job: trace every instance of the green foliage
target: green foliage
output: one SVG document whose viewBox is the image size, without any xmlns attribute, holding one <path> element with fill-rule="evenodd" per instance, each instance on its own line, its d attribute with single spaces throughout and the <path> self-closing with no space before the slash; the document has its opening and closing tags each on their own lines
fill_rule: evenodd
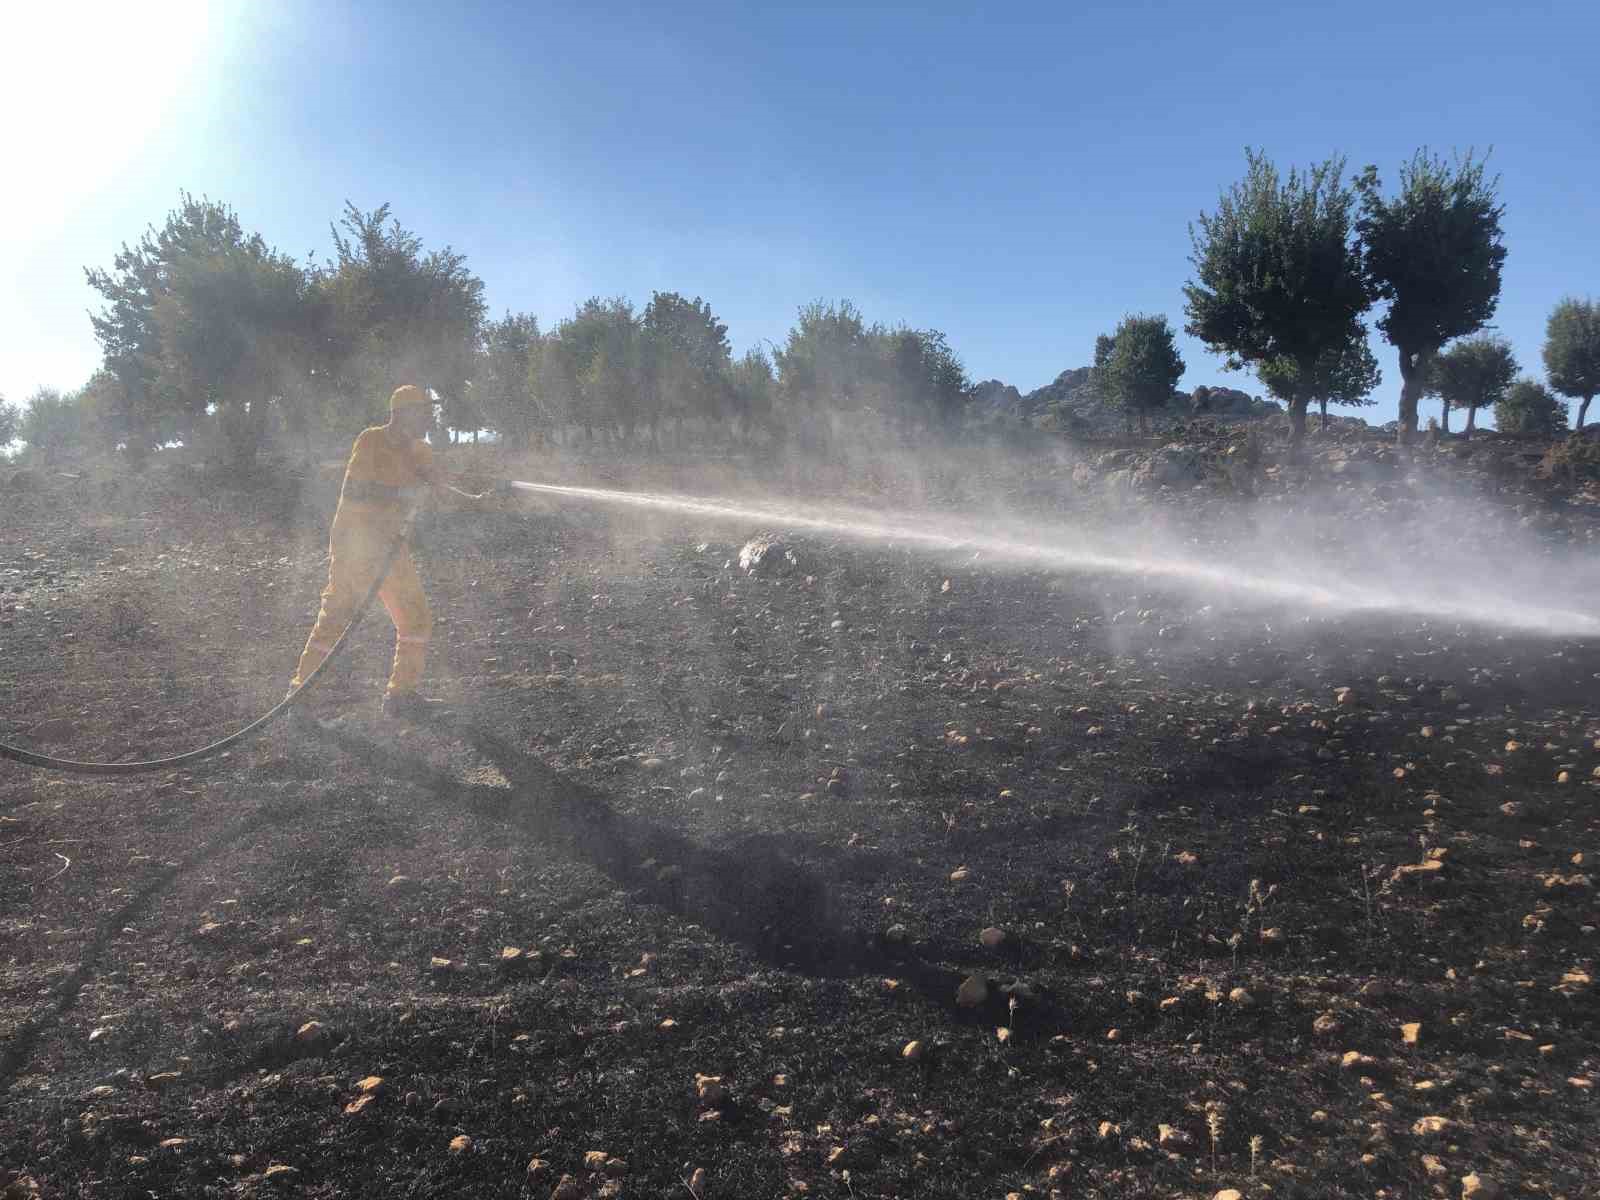
<svg viewBox="0 0 1600 1200">
<path fill-rule="evenodd" d="M 833 304 L 815 302 L 802 308 L 783 348 L 775 356 L 780 396 L 790 419 L 817 431 L 839 420 L 869 414 L 906 432 L 927 428 L 950 429 L 961 419 L 971 387 L 963 365 L 940 331 L 866 324 L 860 312 L 848 300 Z"/>
<path fill-rule="evenodd" d="M 1297 437 L 1303 429 L 1305 408 L 1318 375 L 1318 363 L 1340 353 L 1370 302 L 1358 252 L 1351 239 L 1354 195 L 1342 181 L 1343 159 L 1334 157 L 1304 172 L 1292 168 L 1285 178 L 1264 154 L 1247 150 L 1247 176 L 1222 196 L 1214 214 L 1202 214 L 1191 232 L 1195 279 L 1185 285 L 1187 332 L 1226 355 L 1229 370 L 1271 364 L 1281 382 L 1293 382 L 1290 409 Z"/>
<path fill-rule="evenodd" d="M 1580 401 L 1576 428 L 1583 428 L 1590 402 L 1600 391 L 1600 303 L 1567 298 L 1558 303 L 1548 319 L 1543 359 L 1551 388 L 1557 393 Z"/>
<path fill-rule="evenodd" d="M 1381 372 L 1368 344 L 1365 327 L 1357 321 L 1343 342 L 1327 350 L 1312 364 L 1309 377 L 1303 377 L 1297 364 L 1285 359 L 1272 360 L 1257 367 L 1257 374 L 1273 398 L 1288 402 L 1300 395 L 1319 402 L 1355 407 L 1375 404 L 1370 394 L 1381 382 Z"/>
<path fill-rule="evenodd" d="M 1519 368 L 1510 345 L 1505 339 L 1484 335 L 1459 341 L 1436 357 L 1431 366 L 1428 390 L 1441 397 L 1450 408 L 1467 410 L 1469 414 L 1468 430 L 1472 428 L 1478 408 L 1495 407 L 1505 395 Z"/>
<path fill-rule="evenodd" d="M 640 367 L 649 423 L 653 426 L 661 416 L 721 419 L 731 415 L 732 401 L 730 378 L 731 355 L 726 326 L 717 320 L 709 305 L 698 296 L 691 302 L 675 292 L 654 292 L 641 317 Z"/>
<path fill-rule="evenodd" d="M 1502 432 L 1555 436 L 1567 431 L 1567 411 L 1565 405 L 1544 385 L 1533 380 L 1524 378 L 1514 382 L 1494 407 L 1496 426 Z"/>
<path fill-rule="evenodd" d="M 1506 251 L 1502 243 L 1502 208 L 1497 199 L 1498 179 L 1487 178 L 1484 160 L 1474 158 L 1470 151 L 1450 164 L 1422 149 L 1401 169 L 1399 195 L 1385 199 L 1376 168 L 1369 165 L 1356 182 L 1363 210 L 1356 226 L 1361 239 L 1364 271 L 1375 297 L 1388 302 L 1388 309 L 1376 324 L 1398 351 L 1402 382 L 1400 425 L 1403 440 L 1417 429 L 1416 403 L 1426 387 L 1432 358 L 1447 341 L 1473 333 L 1488 323 L 1497 306 Z"/>
<path fill-rule="evenodd" d="M 164 359 L 157 308 L 172 295 L 173 283 L 193 261 L 210 259 L 242 249 L 248 240 L 231 208 L 182 192 L 180 206 L 169 214 L 161 229 L 150 227 L 135 246 L 122 245 L 110 271 L 86 269 L 87 282 L 105 300 L 105 306 L 90 320 L 102 349 L 104 366 L 120 383 L 119 411 L 106 415 L 119 439 L 136 459 L 163 442 L 181 436 L 193 422 L 193 409 L 163 373 Z"/>
<path fill-rule="evenodd" d="M 776 373 L 768 356 L 760 349 L 752 349 L 730 367 L 730 377 L 734 411 L 747 429 L 762 427 L 770 428 L 774 422 L 778 386 Z"/>
<path fill-rule="evenodd" d="M 19 424 L 20 416 L 17 407 L 0 396 L 0 454 L 15 438 Z"/>
<path fill-rule="evenodd" d="M 29 400 L 15 432 L 33 450 L 49 458 L 66 449 L 76 446 L 81 440 L 82 413 L 78 395 L 65 395 L 56 389 L 46 387 L 36 390 Z"/>
<path fill-rule="evenodd" d="M 159 367 L 162 390 L 176 406 L 186 435 L 213 415 L 232 457 L 241 463 L 254 457 L 267 435 L 273 402 L 288 389 L 288 382 L 301 373 L 312 333 L 302 301 L 307 278 L 296 262 L 268 248 L 259 236 L 251 235 L 219 248 L 189 253 L 174 260 L 152 312 L 160 349 Z"/>
<path fill-rule="evenodd" d="M 1125 316 L 1112 335 L 1101 335 L 1096 338 L 1094 381 L 1107 401 L 1124 409 L 1130 418 L 1136 415 L 1144 427 L 1148 427 L 1149 413 L 1169 405 L 1184 370 L 1184 364 L 1176 346 L 1174 334 L 1164 315 L 1140 315 Z"/>
<path fill-rule="evenodd" d="M 420 238 L 391 217 L 388 203 L 368 213 L 347 202 L 344 216 L 331 230 L 336 256 L 314 279 L 314 300 L 322 333 L 320 370 L 330 376 L 335 393 L 370 419 L 383 418 L 385 398 L 398 382 L 410 381 L 429 388 L 442 398 L 445 424 L 456 429 L 479 429 L 483 419 L 466 393 L 486 311 L 482 281 L 467 268 L 465 256 L 448 247 L 425 252 Z"/>
<path fill-rule="evenodd" d="M 501 319 L 483 325 L 483 346 L 470 394 L 486 425 L 519 445 L 527 446 L 553 423 L 549 412 L 543 404 L 540 384 L 543 344 L 536 316 L 509 313 Z"/>
</svg>

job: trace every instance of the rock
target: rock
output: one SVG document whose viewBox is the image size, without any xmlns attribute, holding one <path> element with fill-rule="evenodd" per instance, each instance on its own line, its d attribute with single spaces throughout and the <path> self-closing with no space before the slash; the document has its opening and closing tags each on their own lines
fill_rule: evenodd
<svg viewBox="0 0 1600 1200">
<path fill-rule="evenodd" d="M 1237 1189 L 1230 1188 L 1217 1191 L 1213 1196 L 1213 1200 L 1243 1200 L 1243 1193 Z"/>
<path fill-rule="evenodd" d="M 967 976 L 958 987 L 956 1001 L 959 1006 L 967 1008 L 979 1007 L 986 1002 L 989 992 L 987 981 L 979 975 Z"/>
<path fill-rule="evenodd" d="M 1401 1024 L 1401 1031 L 1402 1039 L 1405 1044 L 1414 1045 L 1418 1043 L 1420 1036 L 1421 1022 L 1412 1022 Z"/>
<path fill-rule="evenodd" d="M 1250 1008 L 1256 1003 L 1251 993 L 1242 987 L 1235 987 L 1228 994 L 1228 1000 L 1235 1005 L 1242 1008 Z"/>
<path fill-rule="evenodd" d="M 605 1150 L 591 1150 L 584 1153 L 584 1165 L 585 1169 L 597 1171 L 603 1170 L 610 1156 Z"/>
<path fill-rule="evenodd" d="M 1354 706 L 1357 702 L 1358 696 L 1352 687 L 1340 687 L 1335 689 L 1334 693 L 1336 704 L 1342 707 Z"/>
<path fill-rule="evenodd" d="M 499 962 L 502 968 L 513 969 L 523 966 L 526 960 L 524 952 L 520 947 L 508 946 L 502 949 L 499 956 Z"/>
<path fill-rule="evenodd" d="M 913 1040 L 905 1044 L 901 1052 L 902 1058 L 914 1062 L 919 1061 L 925 1056 L 926 1050 L 925 1044 L 919 1040 Z"/>
<path fill-rule="evenodd" d="M 159 1091 L 183 1078 L 180 1072 L 169 1071 L 153 1074 L 145 1078 L 145 1085 L 148 1089 Z"/>
<path fill-rule="evenodd" d="M 1413 882 L 1439 877 L 1445 864 L 1439 860 L 1432 859 L 1419 863 L 1402 865 L 1396 868 L 1390 877 L 1394 883 Z"/>
<path fill-rule="evenodd" d="M 963 865 L 958 867 L 950 873 L 949 878 L 951 882 L 958 883 L 966 881 L 970 876 L 970 869 Z"/>
<path fill-rule="evenodd" d="M 765 577 L 785 577 L 794 573 L 800 565 L 799 559 L 793 550 L 774 535 L 767 534 L 752 538 L 741 548 L 738 558 L 740 568 L 749 574 Z"/>
<path fill-rule="evenodd" d="M 357 1116 L 376 1102 L 377 1098 L 376 1094 L 371 1093 L 361 1095 L 346 1105 L 343 1112 L 349 1116 Z"/>
<path fill-rule="evenodd" d="M 1354 1050 L 1350 1050 L 1344 1053 L 1341 1058 L 1341 1067 L 1346 1070 L 1361 1070 L 1366 1071 L 1375 1070 L 1379 1065 L 1378 1060 L 1370 1056 Z"/>
<path fill-rule="evenodd" d="M 1338 1034 L 1343 1028 L 1343 1023 L 1333 1012 L 1324 1012 L 1315 1018 L 1312 1025 L 1313 1032 L 1319 1036 L 1328 1037 Z"/>
<path fill-rule="evenodd" d="M 320 1022 L 311 1019 L 298 1028 L 294 1036 L 294 1041 L 303 1045 L 314 1045 L 325 1041 L 331 1036 L 324 1025 Z"/>
<path fill-rule="evenodd" d="M 717 1108 L 726 1103 L 729 1097 L 729 1091 L 722 1076 L 715 1076 L 696 1074 L 695 1079 L 697 1099 L 707 1108 Z"/>
<path fill-rule="evenodd" d="M 402 874 L 396 874 L 389 879 L 386 885 L 388 889 L 396 891 L 403 891 L 411 889 L 415 882 L 412 877 Z"/>
<path fill-rule="evenodd" d="M 708 1176 L 706 1170 L 702 1167 L 696 1167 L 687 1181 L 686 1186 L 695 1200 L 703 1200 L 708 1184 Z"/>
<path fill-rule="evenodd" d="M 1430 1139 L 1440 1137 L 1452 1131 L 1455 1123 L 1451 1119 L 1438 1115 L 1427 1115 L 1418 1119 L 1412 1126 L 1412 1132 L 1415 1137 Z"/>
<path fill-rule="evenodd" d="M 1158 1145 L 1162 1148 L 1170 1151 L 1187 1152 L 1193 1149 L 1196 1145 L 1194 1136 L 1183 1129 L 1167 1124 L 1160 1124 L 1158 1128 Z"/>
<path fill-rule="evenodd" d="M 538 1157 L 534 1157 L 529 1162 L 526 1169 L 526 1173 L 530 1182 L 536 1182 L 547 1176 L 551 1168 L 551 1164 L 545 1159 Z"/>
<path fill-rule="evenodd" d="M 453 1155 L 460 1155 L 472 1150 L 472 1139 L 465 1135 L 457 1135 L 448 1143 L 448 1152 Z"/>
<path fill-rule="evenodd" d="M 1474 1171 L 1461 1178 L 1461 1200 L 1501 1200 L 1504 1194 L 1504 1190 L 1499 1183 L 1490 1177 L 1481 1176 Z"/>
<path fill-rule="evenodd" d="M 581 1200 L 582 1190 L 575 1178 L 569 1174 L 563 1174 L 551 1193 L 551 1200 Z"/>
<path fill-rule="evenodd" d="M 986 948 L 993 950 L 1002 946 L 1007 940 L 1008 936 L 1006 931 L 998 927 L 991 926 L 982 930 L 979 936 L 980 943 Z"/>
<path fill-rule="evenodd" d="M 298 1169 L 288 1165 L 275 1163 L 268 1166 L 264 1173 L 264 1177 L 268 1182 L 280 1185 L 292 1184 L 299 1176 Z"/>
</svg>

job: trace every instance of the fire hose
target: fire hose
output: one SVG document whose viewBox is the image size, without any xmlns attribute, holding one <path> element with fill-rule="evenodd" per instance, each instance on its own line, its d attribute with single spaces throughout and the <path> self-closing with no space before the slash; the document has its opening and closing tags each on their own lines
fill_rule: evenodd
<svg viewBox="0 0 1600 1200">
<path fill-rule="evenodd" d="M 402 547 L 407 543 L 412 519 L 408 518 L 405 525 L 390 546 L 366 595 L 324 660 L 306 677 L 302 684 L 260 717 L 221 739 L 182 754 L 139 761 L 91 762 L 52 757 L 0 742 L 0 757 L 30 766 L 77 774 L 103 776 L 133 775 L 177 768 L 211 757 L 252 736 L 289 710 L 313 685 L 339 654 L 376 597 Z"/>
</svg>

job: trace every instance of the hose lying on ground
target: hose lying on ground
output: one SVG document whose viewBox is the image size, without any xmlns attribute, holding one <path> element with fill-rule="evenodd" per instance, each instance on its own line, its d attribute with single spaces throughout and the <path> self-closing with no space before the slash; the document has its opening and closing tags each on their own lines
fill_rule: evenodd
<svg viewBox="0 0 1600 1200">
<path fill-rule="evenodd" d="M 327 655 L 300 686 L 263 715 L 228 736 L 186 753 L 152 760 L 113 762 L 85 762 L 43 755 L 0 742 L 0 759 L 8 759 L 29 766 L 85 775 L 116 776 L 153 772 L 183 766 L 217 754 L 253 735 L 291 708 L 317 680 L 338 655 L 376 597 L 408 535 L 408 530 L 402 530 L 389 549 L 367 594 Z"/>
</svg>

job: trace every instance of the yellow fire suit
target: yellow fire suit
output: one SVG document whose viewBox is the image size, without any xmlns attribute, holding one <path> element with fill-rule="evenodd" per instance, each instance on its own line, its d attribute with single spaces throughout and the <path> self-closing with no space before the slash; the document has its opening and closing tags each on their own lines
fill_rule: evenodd
<svg viewBox="0 0 1600 1200">
<path fill-rule="evenodd" d="M 327 655 L 366 594 L 387 553 L 400 532 L 407 514 L 438 479 L 430 446 L 400 429 L 392 419 L 390 424 L 365 429 L 354 442 L 331 531 L 329 575 L 316 624 L 304 648 L 291 686 L 297 689 Z M 408 547 L 400 548 L 378 593 L 396 628 L 396 645 L 388 692 L 393 695 L 415 692 L 421 677 L 433 619 Z"/>
</svg>

